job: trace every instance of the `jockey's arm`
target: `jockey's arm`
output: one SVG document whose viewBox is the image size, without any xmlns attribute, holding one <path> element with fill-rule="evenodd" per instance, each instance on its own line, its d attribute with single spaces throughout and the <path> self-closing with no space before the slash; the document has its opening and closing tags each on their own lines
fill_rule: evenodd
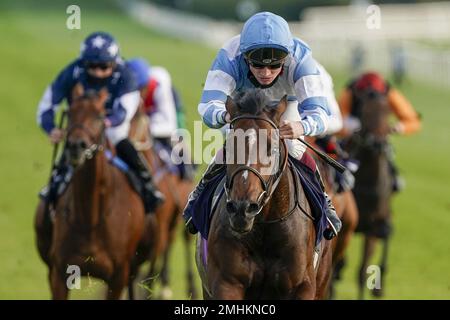
<svg viewBox="0 0 450 320">
<path fill-rule="evenodd" d="M 421 127 L 421 123 L 420 119 L 418 115 L 410 103 L 397 89 L 391 88 L 388 93 L 388 101 L 391 108 L 394 113 L 399 120 L 398 124 L 394 127 L 395 131 L 401 134 L 411 134 L 419 131 Z"/>
<path fill-rule="evenodd" d="M 107 121 L 111 127 L 116 127 L 120 125 L 125 122 L 130 122 L 137 110 L 139 106 L 141 100 L 140 96 L 140 92 L 137 87 L 133 77 L 128 73 L 123 73 L 119 82 L 121 85 L 113 95 L 112 109 L 108 111 L 107 117 Z M 114 93 L 110 92 L 111 96 Z"/>
<path fill-rule="evenodd" d="M 198 111 L 206 125 L 211 128 L 219 128 L 225 125 L 227 113 L 225 105 L 228 96 L 235 90 L 236 86 L 237 73 L 236 66 L 232 64 L 227 55 L 227 52 L 222 48 L 219 52 L 207 75 L 202 95 L 201 100 L 198 106 Z"/>
<path fill-rule="evenodd" d="M 76 67 L 73 63 L 62 70 L 56 78 L 46 89 L 39 103 L 37 113 L 37 122 L 42 129 L 49 135 L 55 127 L 55 123 L 54 121 L 55 115 L 63 99 L 68 97 L 70 90 L 73 86 L 73 72 Z"/>
<path fill-rule="evenodd" d="M 107 120 L 111 127 L 115 127 L 120 125 L 126 121 L 130 121 L 136 112 L 139 106 L 140 102 L 140 92 L 137 90 L 125 93 L 115 99 L 112 105 L 112 109 L 107 116 Z"/>
<path fill-rule="evenodd" d="M 308 53 L 295 68 L 293 75 L 294 86 L 298 102 L 298 110 L 301 117 L 301 123 L 303 127 L 303 134 L 307 136 L 315 136 L 323 134 L 328 130 L 329 120 L 330 113 L 322 79 L 317 65 L 310 54 Z"/>
<path fill-rule="evenodd" d="M 154 103 L 157 109 L 150 116 L 151 121 L 150 128 L 152 136 L 159 138 L 166 138 L 171 136 L 177 128 L 177 120 L 176 109 L 171 80 L 169 73 L 165 69 L 158 67 L 152 67 L 152 75 L 158 80 L 158 85 L 154 92 Z"/>
</svg>

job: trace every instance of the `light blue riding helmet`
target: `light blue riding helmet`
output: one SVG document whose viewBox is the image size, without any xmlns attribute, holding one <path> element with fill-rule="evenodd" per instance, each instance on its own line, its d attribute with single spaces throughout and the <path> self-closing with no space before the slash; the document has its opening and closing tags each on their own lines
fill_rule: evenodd
<svg viewBox="0 0 450 320">
<path fill-rule="evenodd" d="M 284 58 L 287 54 L 291 52 L 294 44 L 291 32 L 287 21 L 281 17 L 270 12 L 262 12 L 254 15 L 247 20 L 242 29 L 240 40 L 240 51 L 252 60 L 257 60 L 265 64 L 272 64 Z M 265 49 L 268 48 L 277 50 L 266 51 L 257 49 Z M 255 56 L 252 57 L 254 52 Z"/>
<path fill-rule="evenodd" d="M 137 82 L 138 88 L 140 89 L 146 86 L 148 83 L 150 76 L 149 77 L 150 66 L 147 61 L 143 58 L 132 58 L 134 59 L 130 59 L 125 63 L 128 67 L 133 73 Z"/>
</svg>

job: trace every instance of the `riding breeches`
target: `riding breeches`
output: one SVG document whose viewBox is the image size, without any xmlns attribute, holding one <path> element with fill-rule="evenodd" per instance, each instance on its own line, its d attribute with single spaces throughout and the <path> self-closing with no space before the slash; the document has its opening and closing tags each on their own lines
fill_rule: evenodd
<svg viewBox="0 0 450 320">
<path fill-rule="evenodd" d="M 130 127 L 130 123 L 137 111 L 139 106 L 140 97 L 140 93 L 137 91 L 128 94 L 125 101 L 121 101 L 123 106 L 126 110 L 126 115 L 124 120 L 119 126 L 111 127 L 106 129 L 106 135 L 110 142 L 115 145 L 124 139 L 128 138 Z"/>
</svg>

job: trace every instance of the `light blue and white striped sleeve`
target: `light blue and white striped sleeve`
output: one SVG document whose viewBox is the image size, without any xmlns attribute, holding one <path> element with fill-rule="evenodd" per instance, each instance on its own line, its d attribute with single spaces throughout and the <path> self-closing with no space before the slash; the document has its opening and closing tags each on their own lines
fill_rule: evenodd
<svg viewBox="0 0 450 320">
<path fill-rule="evenodd" d="M 308 136 L 315 136 L 323 134 L 327 130 L 329 121 L 330 112 L 327 100 L 325 88 L 318 68 L 309 51 L 297 65 L 294 71 L 294 85 L 296 94 L 299 102 L 298 106 L 298 110 L 302 119 L 302 123 L 304 130 L 304 134 Z"/>
<path fill-rule="evenodd" d="M 236 82 L 237 68 L 235 60 L 231 60 L 226 50 L 225 49 L 221 49 L 218 54 L 210 70 L 209 70 L 200 102 L 198 106 L 198 110 L 205 124 L 211 128 L 219 128 L 225 125 L 225 116 L 226 112 L 225 103 L 229 94 L 230 96 L 236 87 Z"/>
</svg>

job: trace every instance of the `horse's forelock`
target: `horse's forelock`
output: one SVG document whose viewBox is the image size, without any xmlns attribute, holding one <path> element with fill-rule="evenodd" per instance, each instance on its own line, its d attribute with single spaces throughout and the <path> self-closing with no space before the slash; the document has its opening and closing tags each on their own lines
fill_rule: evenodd
<svg viewBox="0 0 450 320">
<path fill-rule="evenodd" d="M 94 90 L 86 90 L 83 95 L 72 101 L 71 110 L 73 110 L 73 112 L 88 112 L 101 113 L 103 108 L 99 108 L 98 103 L 97 104 L 99 97 L 99 92 L 98 92 Z"/>
<path fill-rule="evenodd" d="M 244 114 L 258 115 L 264 112 L 265 108 L 268 106 L 269 102 L 263 90 L 259 89 L 252 89 L 239 93 L 235 99 L 235 102 L 238 108 L 239 113 Z"/>
</svg>

